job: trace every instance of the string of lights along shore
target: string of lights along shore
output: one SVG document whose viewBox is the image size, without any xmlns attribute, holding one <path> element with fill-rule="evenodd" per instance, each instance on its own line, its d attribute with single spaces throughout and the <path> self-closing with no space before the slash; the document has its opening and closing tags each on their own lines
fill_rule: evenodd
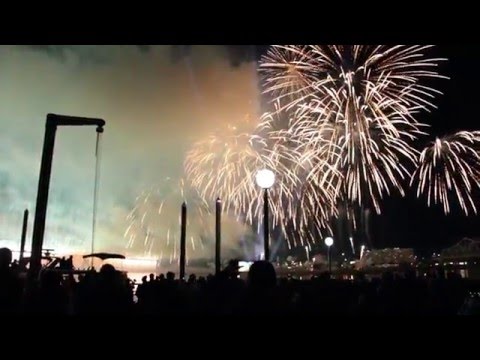
<svg viewBox="0 0 480 360">
<path fill-rule="evenodd" d="M 213 207 L 218 196 L 222 201 L 223 212 L 252 227 L 257 233 L 261 233 L 263 206 L 262 190 L 255 182 L 255 176 L 260 169 L 272 170 L 276 181 L 269 190 L 270 228 L 280 230 L 290 247 L 320 242 L 332 235 L 331 222 L 338 215 L 340 205 L 347 209 L 349 218 L 356 224 L 355 208 L 370 209 L 378 214 L 382 213 L 382 199 L 395 193 L 405 196 L 409 191 L 424 200 L 426 206 L 439 205 L 447 215 L 455 202 L 466 215 L 477 212 L 472 192 L 480 187 L 479 131 L 461 131 L 454 134 L 430 134 L 428 126 L 418 119 L 422 113 L 435 111 L 435 102 L 442 94 L 430 84 L 449 80 L 439 72 L 439 65 L 448 59 L 431 57 L 433 46 L 427 45 L 272 45 L 257 65 L 264 101 L 260 114 L 246 114 L 243 121 L 230 123 L 228 119 L 207 137 L 194 142 L 185 157 L 183 186 L 195 192 L 201 206 Z M 146 248 L 151 250 L 151 231 L 145 231 L 144 222 L 153 216 L 147 212 L 161 213 L 164 200 L 160 199 L 157 207 L 143 205 L 154 196 L 142 195 L 135 210 L 144 209 L 144 213 L 130 218 L 140 223 L 128 230 L 129 241 L 144 241 Z M 170 241 L 171 234 L 179 230 L 176 222 L 171 228 L 164 228 L 165 234 L 157 237 L 158 241 Z M 133 229 L 143 229 L 142 238 L 132 234 Z"/>
</svg>

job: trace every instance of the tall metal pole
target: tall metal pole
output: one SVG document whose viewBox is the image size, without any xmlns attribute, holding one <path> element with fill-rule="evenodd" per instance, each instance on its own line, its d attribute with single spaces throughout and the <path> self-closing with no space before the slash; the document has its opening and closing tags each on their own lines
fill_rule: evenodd
<svg viewBox="0 0 480 360">
<path fill-rule="evenodd" d="M 51 175 L 52 162 L 57 126 L 54 120 L 49 114 L 47 117 L 44 141 L 41 163 L 36 204 L 35 214 L 32 237 L 32 246 L 30 262 L 30 279 L 32 280 L 36 278 L 41 268 L 41 260 L 47 208 L 49 192 L 49 188 Z"/>
<path fill-rule="evenodd" d="M 221 206 L 221 202 L 220 198 L 217 198 L 216 203 L 216 220 L 215 235 L 216 233 L 215 240 L 215 274 L 217 275 L 220 273 L 221 269 Z"/>
<path fill-rule="evenodd" d="M 26 240 L 26 236 L 28 221 L 29 212 L 28 209 L 25 209 L 23 219 L 23 223 L 21 237 L 20 254 L 19 258 L 19 262 L 21 265 L 24 257 L 24 253 Z"/>
<path fill-rule="evenodd" d="M 180 247 L 180 280 L 183 280 L 185 277 L 185 269 L 186 247 L 186 229 L 187 207 L 185 201 L 182 205 L 181 210 L 181 226 Z"/>
<path fill-rule="evenodd" d="M 331 273 L 331 246 L 328 246 L 328 261 L 329 273 Z"/>
<path fill-rule="evenodd" d="M 91 248 L 91 253 L 93 254 L 95 250 L 95 246 L 96 226 L 97 218 L 98 196 L 98 190 L 100 175 L 100 156 L 101 154 L 99 150 L 100 144 L 101 136 L 103 132 L 103 128 L 99 128 L 101 129 L 97 129 L 97 134 L 95 154 L 96 158 L 95 173 L 94 192 L 93 201 L 92 237 Z M 94 268 L 94 258 L 92 255 L 91 260 L 91 267 Z"/>
<path fill-rule="evenodd" d="M 267 262 L 268 261 L 270 260 L 269 237 L 269 223 L 268 219 L 269 219 L 268 197 L 268 189 L 264 189 L 264 242 L 264 258 Z"/>
</svg>

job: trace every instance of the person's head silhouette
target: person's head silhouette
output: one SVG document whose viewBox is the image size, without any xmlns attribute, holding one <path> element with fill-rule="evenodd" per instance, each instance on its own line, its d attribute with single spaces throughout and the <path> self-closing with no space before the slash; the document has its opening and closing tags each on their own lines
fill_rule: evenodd
<svg viewBox="0 0 480 360">
<path fill-rule="evenodd" d="M 258 290 L 263 290 L 270 289 L 276 286 L 276 274 L 275 270 L 273 266 L 270 262 L 266 261 L 255 261 L 250 267 L 248 275 L 248 284 L 250 288 Z"/>
<path fill-rule="evenodd" d="M 0 270 L 9 268 L 10 265 L 12 261 L 12 251 L 8 248 L 0 248 Z"/>
<path fill-rule="evenodd" d="M 103 264 L 100 270 L 100 276 L 104 279 L 108 279 L 110 280 L 114 278 L 116 274 L 116 270 L 114 266 L 110 264 Z"/>
</svg>

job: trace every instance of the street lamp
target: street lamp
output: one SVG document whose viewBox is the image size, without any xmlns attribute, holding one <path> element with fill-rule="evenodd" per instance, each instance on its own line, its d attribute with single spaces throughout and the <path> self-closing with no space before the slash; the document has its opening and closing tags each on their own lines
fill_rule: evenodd
<svg viewBox="0 0 480 360">
<path fill-rule="evenodd" d="M 328 263 L 329 271 L 331 274 L 331 246 L 333 245 L 334 241 L 332 237 L 326 237 L 324 243 L 325 241 L 325 244 L 328 248 Z"/>
<path fill-rule="evenodd" d="M 264 220 L 263 218 L 264 226 L 264 259 L 268 262 L 270 257 L 269 246 L 269 233 L 268 216 L 269 218 L 268 211 L 269 213 L 268 204 L 268 189 L 274 185 L 275 179 L 275 174 L 271 170 L 263 169 L 258 171 L 255 177 L 256 182 L 258 186 L 264 189 Z"/>
</svg>

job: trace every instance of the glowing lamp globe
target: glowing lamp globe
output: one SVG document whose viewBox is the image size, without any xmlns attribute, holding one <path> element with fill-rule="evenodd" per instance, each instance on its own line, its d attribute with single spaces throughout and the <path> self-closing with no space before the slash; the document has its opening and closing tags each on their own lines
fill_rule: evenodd
<svg viewBox="0 0 480 360">
<path fill-rule="evenodd" d="M 325 245 L 329 247 L 333 245 L 334 241 L 332 237 L 328 237 L 326 238 L 325 239 Z"/>
<path fill-rule="evenodd" d="M 275 179 L 275 174 L 270 170 L 266 169 L 262 169 L 257 172 L 255 179 L 258 186 L 264 189 L 267 189 L 274 185 Z"/>
</svg>

